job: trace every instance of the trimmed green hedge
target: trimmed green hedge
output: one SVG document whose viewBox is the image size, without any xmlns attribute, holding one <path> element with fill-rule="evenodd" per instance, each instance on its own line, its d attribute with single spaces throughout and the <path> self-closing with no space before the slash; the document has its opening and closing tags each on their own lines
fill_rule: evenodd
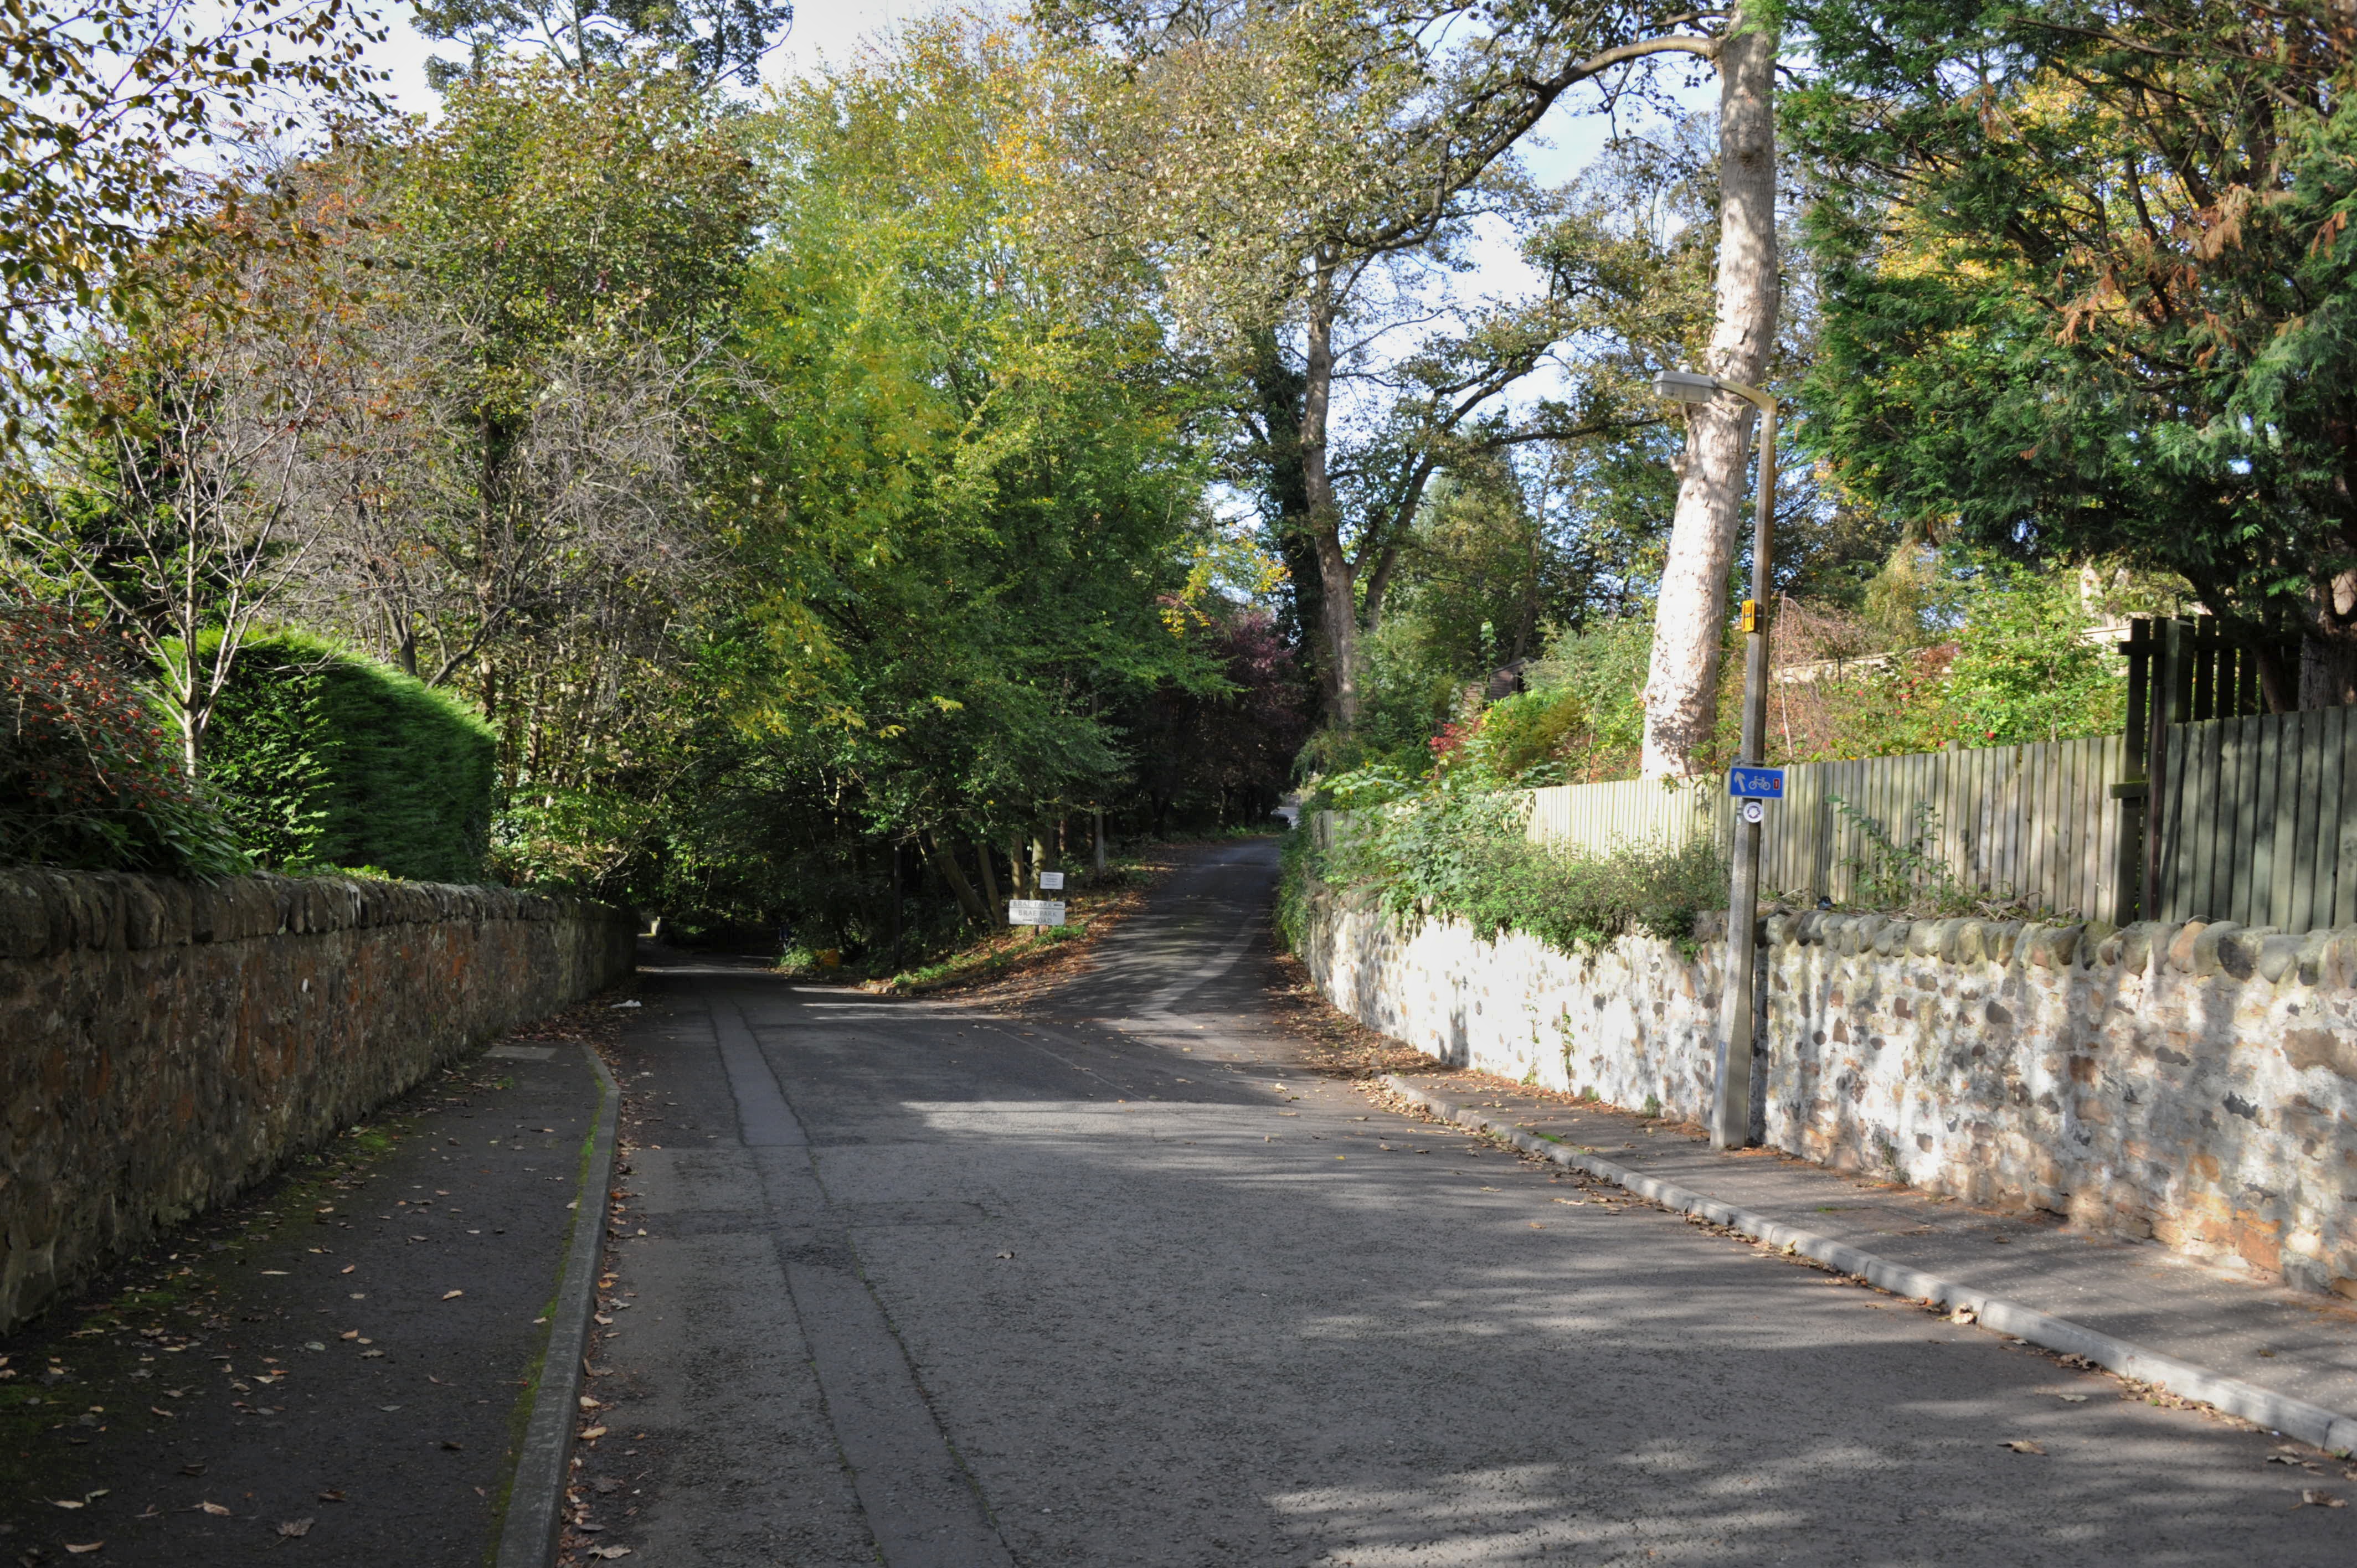
<svg viewBox="0 0 2357 1568">
<path fill-rule="evenodd" d="M 308 636 L 280 632 L 242 648 L 207 740 L 207 782 L 250 852 L 271 866 L 371 868 L 414 881 L 480 882 L 490 832 L 495 771 L 495 740 L 488 725 L 461 702 L 397 670 Z"/>
</svg>

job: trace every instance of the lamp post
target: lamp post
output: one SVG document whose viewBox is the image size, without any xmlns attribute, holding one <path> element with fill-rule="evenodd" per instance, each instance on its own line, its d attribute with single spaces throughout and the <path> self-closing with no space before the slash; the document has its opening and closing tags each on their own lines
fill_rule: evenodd
<svg viewBox="0 0 2357 1568">
<path fill-rule="evenodd" d="M 1755 930 L 1762 823 L 1738 814 L 1732 859 L 1726 978 L 1717 1057 L 1710 1138 L 1715 1148 L 1739 1148 L 1749 1143 L 1749 1125 Z M 1668 370 L 1655 377 L 1654 391 L 1663 398 L 1686 403 L 1704 403 L 1722 391 L 1738 396 L 1758 409 L 1761 421 L 1753 546 L 1752 593 L 1742 608 L 1742 628 L 1746 635 L 1746 682 L 1738 765 L 1760 765 L 1764 749 L 1767 671 L 1766 606 L 1769 596 L 1776 475 L 1777 400 L 1770 394 L 1728 379 Z"/>
</svg>

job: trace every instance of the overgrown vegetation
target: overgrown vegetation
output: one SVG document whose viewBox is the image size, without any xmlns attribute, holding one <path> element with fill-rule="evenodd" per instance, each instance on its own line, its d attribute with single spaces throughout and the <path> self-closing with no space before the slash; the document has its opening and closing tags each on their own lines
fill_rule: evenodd
<svg viewBox="0 0 2357 1568">
<path fill-rule="evenodd" d="M 166 714 L 143 680 L 142 658 L 123 639 L 63 608 L 0 596 L 0 865 L 32 863 L 88 869 L 131 869 L 197 876 L 229 875 L 248 868 L 248 858 L 207 800 L 180 772 Z"/>
<path fill-rule="evenodd" d="M 1691 937 L 1700 912 L 1725 904 L 1727 865 L 1714 843 L 1699 836 L 1676 848 L 1631 844 L 1602 854 L 1584 854 L 1530 841 L 1525 831 L 1528 797 L 1445 779 L 1434 787 L 1354 813 L 1338 827 L 1336 844 L 1323 854 L 1309 847 L 1308 832 L 1287 845 L 1278 929 L 1297 944 L 1305 920 L 1307 890 L 1314 881 L 1375 889 L 1384 912 L 1411 929 L 1429 918 L 1462 918 L 1483 939 L 1518 930 L 1566 951 L 1635 933 L 1684 940 Z"/>
</svg>

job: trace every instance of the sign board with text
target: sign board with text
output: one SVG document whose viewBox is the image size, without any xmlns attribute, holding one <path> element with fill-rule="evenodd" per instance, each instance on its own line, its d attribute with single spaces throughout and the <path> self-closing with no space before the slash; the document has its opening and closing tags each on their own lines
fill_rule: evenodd
<svg viewBox="0 0 2357 1568">
<path fill-rule="evenodd" d="M 1065 923 L 1066 904 L 1060 900 L 1012 899 L 1008 904 L 1008 924 L 1045 927 L 1061 926 Z"/>
<path fill-rule="evenodd" d="M 1784 772 L 1782 768 L 1738 767 L 1730 769 L 1728 791 L 1732 798 L 1748 800 L 1781 800 L 1784 795 Z"/>
<path fill-rule="evenodd" d="M 1065 885 L 1065 875 L 1060 871 L 1042 871 L 1039 875 L 1039 886 L 1044 891 L 1061 891 Z"/>
</svg>

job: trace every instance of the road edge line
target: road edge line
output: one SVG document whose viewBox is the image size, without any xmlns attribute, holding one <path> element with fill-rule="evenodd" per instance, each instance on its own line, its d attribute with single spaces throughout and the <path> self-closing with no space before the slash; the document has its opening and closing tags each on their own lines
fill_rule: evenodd
<svg viewBox="0 0 2357 1568">
<path fill-rule="evenodd" d="M 604 1196 L 613 1180 L 617 1151 L 619 1087 L 596 1050 L 586 1044 L 580 1047 L 598 1079 L 600 1103 L 585 1162 L 537 1389 L 509 1490 L 509 1502 L 493 1561 L 495 1568 L 547 1568 L 555 1559 L 573 1445 L 602 1242 Z"/>
<path fill-rule="evenodd" d="M 2344 1457 L 2357 1455 L 2357 1416 L 2347 1415 L 2163 1355 L 2095 1329 L 1917 1269 L 1620 1165 L 1570 1145 L 1544 1139 L 1429 1092 L 1394 1074 L 1385 1074 L 1385 1087 L 1440 1116 L 1612 1183 L 1666 1208 L 1697 1216 L 1756 1240 L 1818 1261 L 1900 1296 L 1921 1299 L 1950 1309 L 1970 1308 L 1982 1325 L 2048 1349 L 2084 1358 L 2116 1373 L 2212 1407 Z"/>
</svg>

